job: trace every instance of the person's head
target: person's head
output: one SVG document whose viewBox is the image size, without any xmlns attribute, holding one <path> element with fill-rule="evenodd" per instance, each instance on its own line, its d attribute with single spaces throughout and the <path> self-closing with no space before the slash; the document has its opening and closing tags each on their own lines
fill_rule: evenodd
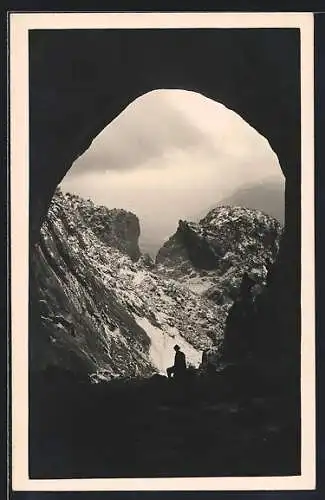
<svg viewBox="0 0 325 500">
<path fill-rule="evenodd" d="M 177 353 L 180 349 L 181 348 L 177 345 L 176 346 L 175 344 L 174 349 Z"/>
</svg>

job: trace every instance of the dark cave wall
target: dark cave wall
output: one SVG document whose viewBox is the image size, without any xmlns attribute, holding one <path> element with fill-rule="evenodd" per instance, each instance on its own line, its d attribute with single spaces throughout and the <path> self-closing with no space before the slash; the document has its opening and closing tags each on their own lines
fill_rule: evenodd
<svg viewBox="0 0 325 500">
<path fill-rule="evenodd" d="M 157 88 L 180 88 L 199 92 L 224 104 L 235 111 L 267 138 L 278 156 L 287 181 L 287 192 L 296 191 L 292 198 L 297 196 L 296 188 L 300 170 L 299 31 L 294 29 L 197 30 L 76 30 L 30 31 L 30 87 L 31 189 L 32 219 L 37 235 L 38 218 L 45 210 L 56 186 L 64 176 L 75 159 L 87 149 L 96 135 L 133 100 L 144 93 Z"/>
<path fill-rule="evenodd" d="M 197 91 L 231 108 L 269 140 L 271 146 L 278 156 L 286 181 L 286 229 L 281 248 L 274 287 L 274 308 L 286 308 L 286 318 L 281 320 L 288 339 L 299 329 L 297 314 L 300 304 L 300 132 L 299 29 L 149 30 L 63 30 L 31 31 L 29 36 L 30 60 L 30 236 L 32 245 L 38 240 L 41 221 L 46 213 L 55 188 L 72 165 L 73 161 L 87 149 L 96 135 L 136 97 L 156 88 L 178 88 Z"/>
</svg>

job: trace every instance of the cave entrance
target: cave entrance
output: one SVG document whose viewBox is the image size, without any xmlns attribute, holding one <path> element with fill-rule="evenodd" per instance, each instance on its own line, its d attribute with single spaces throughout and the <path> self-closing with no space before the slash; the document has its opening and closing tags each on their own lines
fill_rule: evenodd
<svg viewBox="0 0 325 500">
<path fill-rule="evenodd" d="M 155 89 L 184 89 L 201 93 L 208 98 L 215 99 L 236 112 L 269 141 L 280 160 L 281 168 L 285 176 L 285 232 L 280 250 L 278 280 L 275 286 L 278 291 L 278 302 L 287 313 L 284 330 L 299 332 L 298 320 L 300 280 L 300 58 L 299 29 L 162 29 L 128 30 L 34 30 L 29 33 L 30 121 L 30 239 L 31 247 L 38 241 L 41 223 L 47 211 L 55 189 L 80 155 L 88 149 L 95 136 L 134 99 Z M 283 330 L 283 335 L 298 345 L 299 334 L 290 336 Z M 30 288 L 33 292 L 33 277 L 31 272 Z M 195 51 L 189 49 L 193 44 L 195 39 Z M 31 317 L 34 302 L 31 298 Z M 31 335 L 30 344 L 35 343 Z"/>
<path fill-rule="evenodd" d="M 235 111 L 271 142 L 271 146 L 278 156 L 286 179 L 286 224 L 290 234 L 288 245 L 292 254 L 295 246 L 299 247 L 300 193 L 300 134 L 299 29 L 145 29 L 145 30 L 34 30 L 29 33 L 30 58 L 30 137 L 31 141 L 30 160 L 31 167 L 30 192 L 31 239 L 37 241 L 41 221 L 46 212 L 56 186 L 62 179 L 78 156 L 85 152 L 96 135 L 134 99 L 156 88 L 175 88 L 192 90 L 220 102 Z M 189 50 L 195 40 L 196 51 Z"/>
<path fill-rule="evenodd" d="M 41 222 L 46 214 L 55 189 L 67 173 L 72 181 L 75 160 L 85 163 L 87 156 L 81 157 L 94 139 L 131 101 L 156 89 L 186 89 L 220 101 L 233 110 L 270 141 L 271 148 L 278 156 L 286 179 L 285 236 L 279 258 L 279 269 L 271 293 L 274 309 L 283 311 L 282 322 L 276 334 L 281 341 L 281 352 L 292 352 L 287 371 L 294 374 L 285 379 L 289 384 L 293 377 L 296 390 L 298 386 L 299 358 L 299 303 L 300 277 L 300 133 L 299 30 L 252 30 L 181 29 L 140 30 L 34 30 L 30 32 L 30 193 L 31 259 L 39 238 Z M 31 321 L 29 340 L 32 354 L 39 348 L 41 361 L 44 361 L 41 332 Z M 201 137 L 210 158 L 215 149 L 204 141 L 207 132 L 199 134 L 190 127 L 184 137 L 179 138 L 183 151 L 189 136 L 200 152 L 196 137 Z M 110 295 L 103 296 L 96 287 L 97 296 L 104 304 L 108 302 L 115 315 L 124 321 L 123 313 Z M 177 159 L 181 165 L 194 158 L 198 164 L 203 158 L 198 154 Z M 30 302 L 31 320 L 35 311 L 38 319 L 37 300 L 32 294 Z M 78 313 L 80 320 L 86 319 L 91 298 Z M 193 183 L 198 190 L 199 178 L 195 177 L 188 190 L 193 194 Z M 126 160 L 119 165 L 126 181 Z M 183 214 L 185 220 L 199 215 L 195 207 L 195 213 Z M 119 336 L 113 323 L 110 328 L 112 338 Z M 188 120 L 181 121 L 177 129 L 187 128 Z M 30 364 L 31 369 L 38 368 L 35 356 Z M 68 357 L 62 364 L 70 363 L 71 350 L 67 349 Z M 171 128 L 163 131 L 176 140 Z M 96 339 L 92 338 L 90 348 L 97 349 Z M 129 336 L 126 346 L 132 346 L 134 336 Z M 221 202 L 232 193 L 220 193 Z M 171 175 L 175 173 L 166 164 L 164 168 Z M 81 339 L 73 333 L 72 337 L 75 344 Z M 151 158 L 157 156 L 157 149 L 154 145 Z M 273 152 L 276 169 L 280 166 Z M 161 182 L 169 180 L 167 175 L 161 178 Z M 67 266 L 66 256 L 60 264 Z M 140 151 L 151 150 L 140 145 Z M 87 248 L 91 257 L 92 248 L 89 244 Z M 192 46 L 195 39 L 195 50 L 188 50 Z M 113 150 L 118 146 L 118 141 L 114 141 Z M 172 288 L 167 292 L 177 296 Z M 35 292 L 31 278 L 30 289 Z M 132 189 L 132 178 L 127 182 Z M 201 209 L 210 209 L 210 203 Z M 76 303 L 76 294 L 70 298 Z M 62 317 L 57 323 L 62 326 Z M 138 330 L 139 338 L 145 341 Z M 232 169 L 224 170 L 227 175 Z M 201 115 L 195 112 L 195 119 Z"/>
<path fill-rule="evenodd" d="M 176 230 L 179 220 L 197 222 L 216 206 L 227 205 L 257 209 L 277 219 L 283 227 L 285 215 L 285 180 L 278 159 L 267 140 L 235 113 L 223 105 L 196 92 L 177 89 L 157 89 L 139 97 L 125 108 L 93 141 L 88 150 L 76 160 L 60 184 L 63 191 L 74 193 L 106 207 L 132 211 L 140 220 L 140 249 L 154 259 L 159 249 Z"/>
<path fill-rule="evenodd" d="M 95 248 L 98 242 L 125 254 L 134 262 L 144 258 L 146 268 L 162 269 L 166 277 L 179 279 L 192 292 L 202 294 L 225 308 L 218 330 L 219 337 L 224 327 L 227 308 L 238 296 L 243 272 L 249 272 L 259 289 L 265 287 L 269 265 L 277 259 L 285 216 L 285 181 L 278 158 L 265 138 L 236 113 L 222 104 L 196 92 L 179 89 L 156 89 L 140 96 L 131 103 L 95 137 L 88 150 L 77 159 L 59 185 L 42 228 L 40 244 L 32 255 L 37 276 L 41 278 L 39 290 L 32 284 L 31 291 L 39 304 L 36 323 L 40 314 L 49 314 L 42 309 L 52 302 L 50 317 L 60 316 L 60 308 L 65 309 L 65 323 L 80 322 L 74 305 L 67 303 L 64 297 L 69 291 L 60 285 L 60 281 L 75 280 L 87 294 L 94 285 L 87 284 L 87 275 L 92 283 L 92 262 L 82 262 L 82 253 L 92 254 L 99 265 L 103 264 L 103 273 L 118 275 L 116 269 L 111 270 L 106 256 Z M 40 341 L 30 343 L 33 360 L 38 359 L 44 364 L 43 349 L 51 359 L 53 346 L 44 346 L 44 334 Z M 51 279 L 46 270 L 46 262 L 60 279 L 50 292 Z M 95 345 L 86 350 L 91 358 L 93 348 L 101 364 L 105 364 Z M 220 285 L 216 286 L 210 272 L 217 272 Z M 84 296 L 82 307 L 86 314 L 90 305 Z M 149 323 L 143 330 L 151 336 L 152 330 Z M 102 294 L 107 294 L 109 290 L 104 287 L 104 277 Z M 131 316 L 138 309 L 131 305 Z M 206 332 L 207 340 L 215 334 Z M 119 324 L 113 322 L 111 327 L 117 329 Z M 87 332 L 81 321 L 80 330 Z M 70 328 L 66 340 L 70 344 Z M 112 254 L 112 261 L 121 259 Z M 90 272 L 83 272 L 89 263 Z M 88 343 L 85 332 L 83 342 Z M 78 349 L 72 349 L 78 357 Z"/>
</svg>

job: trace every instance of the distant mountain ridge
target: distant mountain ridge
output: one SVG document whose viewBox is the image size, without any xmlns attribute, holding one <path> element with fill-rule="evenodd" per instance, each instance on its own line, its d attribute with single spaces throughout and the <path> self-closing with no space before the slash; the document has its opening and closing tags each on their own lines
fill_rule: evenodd
<svg viewBox="0 0 325 500">
<path fill-rule="evenodd" d="M 285 220 L 285 200 L 284 185 L 277 181 L 273 180 L 266 180 L 264 183 L 245 186 L 240 188 L 225 198 L 208 207 L 197 214 L 193 214 L 192 220 L 197 222 L 206 215 L 207 212 L 217 206 L 236 206 L 259 210 L 272 217 L 278 220 L 283 227 Z"/>
<path fill-rule="evenodd" d="M 213 203 L 208 205 L 199 212 L 188 214 L 184 217 L 187 221 L 191 221 L 197 223 L 211 210 L 219 206 L 228 206 L 239 207 L 258 210 L 276 219 L 283 227 L 285 222 L 285 186 L 278 179 L 270 178 L 264 182 L 251 185 L 244 185 L 226 197 Z M 140 245 L 143 252 L 149 253 L 154 259 L 163 244 L 162 236 L 156 228 L 153 234 L 147 234 L 140 237 Z"/>
</svg>

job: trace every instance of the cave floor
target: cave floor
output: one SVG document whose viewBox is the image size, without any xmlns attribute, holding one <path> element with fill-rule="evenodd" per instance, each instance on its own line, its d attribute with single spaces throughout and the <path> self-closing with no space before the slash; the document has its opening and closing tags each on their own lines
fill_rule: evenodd
<svg viewBox="0 0 325 500">
<path fill-rule="evenodd" d="M 229 381 L 194 379 L 180 385 L 166 379 L 92 385 L 79 383 L 51 383 L 39 378 L 31 384 L 30 409 L 30 477 L 34 479 L 54 478 L 153 477 L 248 476 L 295 475 L 300 473 L 299 413 L 294 399 L 285 394 L 246 390 L 245 385 L 234 387 Z"/>
</svg>

